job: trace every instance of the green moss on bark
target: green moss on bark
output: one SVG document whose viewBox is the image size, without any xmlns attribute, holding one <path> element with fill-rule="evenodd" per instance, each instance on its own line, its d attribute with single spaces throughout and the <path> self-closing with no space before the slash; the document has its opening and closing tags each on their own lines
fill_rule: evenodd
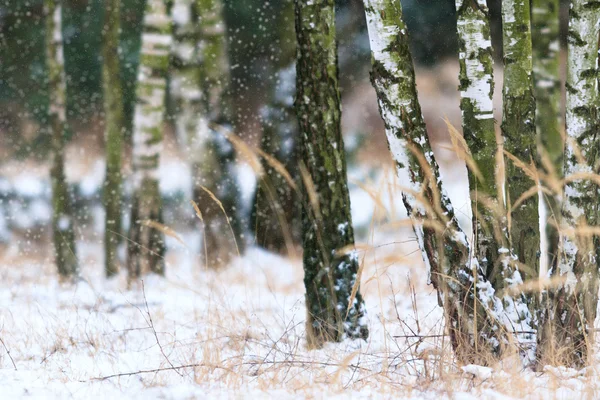
<svg viewBox="0 0 600 400">
<path fill-rule="evenodd" d="M 548 289 L 548 300 L 543 311 L 540 331 L 538 335 L 538 357 L 541 365 L 548 362 L 572 366 L 581 366 L 592 362 L 590 348 L 594 343 L 594 324 L 598 299 L 599 276 L 598 239 L 585 234 L 579 230 L 586 225 L 597 226 L 599 217 L 598 199 L 600 192 L 598 186 L 589 179 L 578 179 L 567 183 L 563 197 L 560 246 L 557 266 L 552 271 L 552 276 L 564 279 L 559 286 Z M 568 43 L 568 61 L 566 115 L 567 139 L 564 156 L 564 172 L 566 177 L 575 174 L 598 174 L 600 170 L 599 157 L 600 141 L 599 116 L 600 99 L 597 76 L 600 9 L 597 1 L 573 0 L 570 8 Z M 568 228 L 575 228 L 575 234 L 568 234 Z"/>
<path fill-rule="evenodd" d="M 157 222 L 162 224 L 162 203 L 158 179 L 163 137 L 167 76 L 172 38 L 170 21 L 163 0 L 147 0 L 142 38 L 141 55 L 136 92 L 137 100 L 135 111 L 133 138 L 133 184 L 134 190 L 131 223 L 129 233 L 127 266 L 129 282 L 138 278 L 145 273 L 154 272 L 164 276 L 165 268 L 164 255 L 165 251 L 164 234 L 148 222 Z"/>
<path fill-rule="evenodd" d="M 48 72 L 48 91 L 50 99 L 48 114 L 50 124 L 49 129 L 52 136 L 52 164 L 50 174 L 52 189 L 52 202 L 53 212 L 52 217 L 53 239 L 56 266 L 61 277 L 72 278 L 76 275 L 78 271 L 73 224 L 73 212 L 71 202 L 71 194 L 66 181 L 64 170 L 64 157 L 65 133 L 67 124 L 66 115 L 66 80 L 64 66 L 62 23 L 62 9 L 60 1 L 52 0 L 44 0 L 44 11 L 46 15 L 46 61 Z"/>
<path fill-rule="evenodd" d="M 124 130 L 124 123 L 122 85 L 120 80 L 119 55 L 120 0 L 105 0 L 104 24 L 102 38 L 102 69 L 105 123 L 106 161 L 106 176 L 103 191 L 103 199 L 106 213 L 105 218 L 105 272 L 108 277 L 115 275 L 119 270 L 117 252 L 121 239 L 122 174 L 121 169 L 122 146 Z"/>
<path fill-rule="evenodd" d="M 365 0 L 365 8 L 371 44 L 373 68 L 371 78 L 378 97 L 380 112 L 384 121 L 389 145 L 401 180 L 407 183 L 412 192 L 421 193 L 427 204 L 423 204 L 409 191 L 403 193 L 403 201 L 413 222 L 414 229 L 431 281 L 438 292 L 439 303 L 444 309 L 453 347 L 460 362 L 485 364 L 500 353 L 506 340 L 502 327 L 495 317 L 495 301 L 485 276 L 477 264 L 471 263 L 468 242 L 455 217 L 452 205 L 444 190 L 439 173 L 439 169 L 430 145 L 417 96 L 414 70 L 409 48 L 409 39 L 402 17 L 401 5 L 397 2 L 388 0 Z"/>
<path fill-rule="evenodd" d="M 352 289 L 356 282 L 358 269 L 358 260 L 356 252 L 347 252 L 348 247 L 354 246 L 354 235 L 350 211 L 350 201 L 348 192 L 344 148 L 340 125 L 341 113 L 338 79 L 337 51 L 335 29 L 334 0 L 295 0 L 297 45 L 296 110 L 300 128 L 302 148 L 301 159 L 307 171 L 306 181 L 310 183 L 305 189 L 303 218 L 305 287 L 308 313 L 307 324 L 308 337 L 311 344 L 317 346 L 328 340 L 340 341 L 345 337 L 366 338 L 368 334 L 365 318 L 365 306 L 359 289 L 350 305 Z"/>
</svg>

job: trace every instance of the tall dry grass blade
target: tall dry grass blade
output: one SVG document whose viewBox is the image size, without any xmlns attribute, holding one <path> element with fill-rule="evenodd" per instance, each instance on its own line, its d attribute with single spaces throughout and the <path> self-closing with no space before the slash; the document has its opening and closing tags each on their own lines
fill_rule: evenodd
<svg viewBox="0 0 600 400">
<path fill-rule="evenodd" d="M 297 185 L 291 175 L 287 170 L 283 164 L 274 157 L 263 151 L 262 149 L 256 148 L 255 150 L 260 156 L 264 158 L 267 163 L 277 171 L 280 175 L 284 177 L 284 178 L 288 184 L 293 190 L 298 191 Z"/>
<path fill-rule="evenodd" d="M 161 232 L 167 236 L 171 237 L 177 240 L 181 244 L 186 247 L 186 245 L 179 235 L 171 228 L 167 226 L 156 221 L 150 220 L 146 220 L 142 221 L 136 221 L 144 226 L 155 229 Z"/>
<path fill-rule="evenodd" d="M 241 256 L 236 238 L 234 231 L 231 225 L 229 217 L 220 200 L 207 188 L 201 185 L 200 186 L 211 198 L 219 207 L 223 213 L 230 229 L 231 234 L 236 247 L 236 250 L 239 258 Z"/>
<path fill-rule="evenodd" d="M 516 200 L 514 204 L 512 204 L 510 211 L 512 212 L 524 202 L 531 197 L 537 196 L 540 191 L 545 194 L 552 195 L 552 194 L 551 190 L 547 188 L 540 185 L 541 186 L 533 186 L 525 192 Z"/>
<path fill-rule="evenodd" d="M 206 231 L 204 219 L 200 209 L 196 202 L 193 200 L 189 200 L 192 205 L 195 211 L 196 215 L 202 223 L 203 225 L 203 240 L 205 256 L 205 265 L 207 269 L 208 267 L 208 253 L 206 237 Z"/>
<path fill-rule="evenodd" d="M 472 156 L 469 148 L 463 136 L 451 123 L 447 117 L 444 117 L 444 120 L 448 129 L 449 134 L 452 146 L 452 148 L 457 156 L 466 163 L 468 167 L 479 180 L 483 182 L 484 180 L 483 176 L 480 171 Z"/>
<path fill-rule="evenodd" d="M 320 206 L 319 204 L 318 195 L 315 188 L 310 174 L 306 168 L 303 163 L 300 163 L 299 167 L 302 179 L 308 195 L 311 206 L 319 219 L 321 218 Z"/>
<path fill-rule="evenodd" d="M 236 150 L 247 162 L 257 176 L 262 176 L 263 172 L 264 172 L 261 164 L 256 152 L 231 130 L 221 125 L 211 122 L 209 125 L 210 128 L 215 130 L 223 136 L 233 145 Z"/>
</svg>

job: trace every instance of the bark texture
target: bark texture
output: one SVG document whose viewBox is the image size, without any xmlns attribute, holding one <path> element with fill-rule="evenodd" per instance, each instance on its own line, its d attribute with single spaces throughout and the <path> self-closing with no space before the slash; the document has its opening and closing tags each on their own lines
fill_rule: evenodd
<svg viewBox="0 0 600 400">
<path fill-rule="evenodd" d="M 294 114 L 293 103 L 296 76 L 294 64 L 279 71 L 270 103 L 262 109 L 263 134 L 261 141 L 261 150 L 271 158 L 262 157 L 261 161 L 263 173 L 256 190 L 253 206 L 251 224 L 258 245 L 267 249 L 281 253 L 293 254 L 301 239 L 301 223 L 300 218 L 301 204 L 298 198 L 299 194 L 295 189 L 300 182 L 298 164 L 298 129 L 297 120 Z M 289 174 L 287 178 L 281 174 L 278 165 L 284 167 Z M 289 177 L 293 180 L 293 185 L 288 181 Z M 280 164 L 275 164 L 272 159 Z"/>
<path fill-rule="evenodd" d="M 133 139 L 133 203 L 128 245 L 128 272 L 129 280 L 138 279 L 143 273 L 152 272 L 164 275 L 165 238 L 163 233 L 146 222 L 152 221 L 162 223 L 162 204 L 158 176 L 160 161 L 160 153 L 162 149 L 165 108 L 166 81 L 172 40 L 171 21 L 167 14 L 165 2 L 161 0 L 147 0 L 136 91 L 137 102 L 135 108 Z"/>
<path fill-rule="evenodd" d="M 562 173 L 562 161 L 564 146 L 561 131 L 560 95 L 559 58 L 560 45 L 559 38 L 559 18 L 560 4 L 559 0 L 531 0 L 532 6 L 532 13 L 531 18 L 533 54 L 534 92 L 537 104 L 536 111 L 536 126 L 541 145 L 550 158 L 554 165 L 559 166 L 555 172 Z"/>
<path fill-rule="evenodd" d="M 225 25 L 221 0 L 195 0 L 200 40 L 199 55 L 201 64 L 199 74 L 200 113 L 197 117 L 195 136 L 192 140 L 192 146 L 201 158 L 193 158 L 193 195 L 202 213 L 204 224 L 208 267 L 217 267 L 225 265 L 239 252 L 243 252 L 245 245 L 244 228 L 246 224 L 241 213 L 240 194 L 235 172 L 235 153 L 233 147 L 220 130 L 220 126 L 230 126 L 232 110 L 229 88 L 230 78 Z"/>
<path fill-rule="evenodd" d="M 537 140 L 535 128 L 535 112 L 536 106 L 533 90 L 532 51 L 530 23 L 530 0 L 504 0 L 502 5 L 504 71 L 502 132 L 504 140 L 504 149 L 526 164 L 539 165 L 537 153 Z M 525 279 L 538 276 L 539 267 L 540 245 L 538 202 L 537 196 L 531 196 L 510 212 L 511 216 L 509 229 L 510 243 L 521 265 L 520 272 Z M 507 184 L 505 185 L 506 207 L 509 211 L 519 198 L 537 184 L 524 170 L 512 161 L 507 160 L 506 165 Z"/>
<path fill-rule="evenodd" d="M 388 142 L 401 182 L 408 182 L 409 189 L 403 193 L 403 201 L 413 222 L 413 226 L 431 282 L 437 290 L 439 302 L 444 309 L 454 350 L 461 362 L 485 364 L 494 356 L 500 354 L 502 346 L 506 341 L 502 326 L 497 317 L 499 302 L 479 265 L 471 262 L 468 242 L 454 215 L 454 210 L 441 182 L 438 166 L 430 146 L 417 95 L 414 70 L 410 53 L 408 34 L 402 19 L 401 3 L 391 0 L 364 0 L 371 48 L 373 68 L 371 77 L 378 96 L 379 108 L 386 127 Z"/>
<path fill-rule="evenodd" d="M 590 180 L 590 174 L 598 174 L 600 170 L 599 158 L 600 144 L 598 109 L 599 105 L 598 82 L 598 47 L 600 8 L 598 1 L 572 0 L 569 16 L 566 122 L 567 141 L 564 156 L 564 171 L 567 182 L 563 199 L 561 232 L 558 267 L 551 271 L 553 276 L 565 278 L 557 289 L 550 290 L 548 306 L 538 338 L 538 352 L 541 363 L 557 363 L 572 366 L 586 365 L 590 360 L 590 349 L 594 342 L 594 324 L 598 299 L 598 260 L 599 238 L 584 234 L 585 227 L 598 225 L 599 210 L 598 199 L 600 192 L 597 184 Z M 575 228 L 575 234 L 570 233 L 568 228 Z"/>
<path fill-rule="evenodd" d="M 200 46 L 197 16 L 195 10 L 194 0 L 175 0 L 172 8 L 174 42 L 172 48 L 170 74 L 170 94 L 175 104 L 175 124 L 177 137 L 189 160 L 201 163 L 202 157 L 201 149 L 194 146 L 198 144 L 196 137 L 198 123 L 201 117 L 201 94 L 199 85 L 200 57 Z"/>
<path fill-rule="evenodd" d="M 504 235 L 493 231 L 498 225 L 498 213 L 497 160 L 496 156 L 497 146 L 494 125 L 492 96 L 494 87 L 492 50 L 490 37 L 489 14 L 485 0 L 456 0 L 459 45 L 460 87 L 463 134 L 474 161 L 481 174 L 479 178 L 473 168 L 469 168 L 468 174 L 473 214 L 474 254 L 484 272 L 489 276 L 493 276 L 498 265 L 499 251 L 506 243 L 498 243 L 497 237 Z"/>
<path fill-rule="evenodd" d="M 52 140 L 52 162 L 51 173 L 53 217 L 52 216 L 53 239 L 56 266 L 61 277 L 74 277 L 78 271 L 73 223 L 71 196 L 65 176 L 64 169 L 64 157 L 65 135 L 67 126 L 66 111 L 66 79 L 64 65 L 62 25 L 62 5 L 60 0 L 45 0 L 44 5 L 46 17 L 46 61 L 48 72 L 49 109 L 48 114 Z"/>
<path fill-rule="evenodd" d="M 563 164 L 564 142 L 562 135 L 561 94 L 561 86 L 559 62 L 560 44 L 559 36 L 560 0 L 532 0 L 532 13 L 531 17 L 533 56 L 534 86 L 534 92 L 536 99 L 536 123 L 539 153 L 546 157 L 550 162 L 546 172 L 558 179 L 563 176 Z M 557 227 L 561 218 L 560 203 L 562 194 L 562 190 L 548 182 L 545 186 L 555 189 L 549 194 L 544 195 L 539 204 L 544 204 L 544 208 L 540 210 L 540 234 L 545 236 L 546 247 L 541 249 L 539 278 L 544 279 L 548 277 L 548 270 L 556 268 L 559 255 L 559 235 Z M 543 309 L 547 308 L 548 295 L 547 291 L 543 290 L 540 297 L 540 307 L 538 307 L 538 322 L 543 326 L 543 320 L 547 315 Z"/>
<path fill-rule="evenodd" d="M 300 128 L 302 148 L 302 161 L 306 169 L 303 219 L 305 287 L 308 313 L 307 324 L 307 335 L 312 346 L 319 346 L 325 341 L 339 341 L 345 337 L 365 339 L 368 335 L 364 303 L 359 289 L 352 297 L 353 287 L 356 283 L 358 268 L 358 258 L 355 251 L 347 252 L 348 247 L 354 246 L 354 233 L 351 219 L 344 150 L 340 124 L 341 114 L 335 29 L 334 0 L 295 0 L 297 45 L 296 109 Z"/>
<path fill-rule="evenodd" d="M 104 25 L 102 33 L 102 66 L 105 124 L 106 160 L 106 176 L 103 191 L 103 199 L 106 213 L 105 220 L 105 272 L 108 277 L 115 275 L 119 269 L 117 252 L 121 239 L 122 174 L 121 170 L 122 147 L 124 128 L 122 85 L 120 78 L 119 43 L 120 9 L 120 0 L 105 0 L 105 6 Z"/>
</svg>

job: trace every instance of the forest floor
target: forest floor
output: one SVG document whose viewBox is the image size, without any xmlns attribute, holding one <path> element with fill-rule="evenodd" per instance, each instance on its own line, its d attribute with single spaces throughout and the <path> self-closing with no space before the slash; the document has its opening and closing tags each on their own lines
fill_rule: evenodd
<svg viewBox="0 0 600 400">
<path fill-rule="evenodd" d="M 98 220 L 80 233 L 78 247 L 82 278 L 76 285 L 59 283 L 48 249 L 47 234 L 27 222 L 28 213 L 48 214 L 41 205 L 11 212 L 23 227 L 0 246 L 0 398 L 69 398 L 404 398 L 408 399 L 545 398 L 553 399 L 596 398 L 600 395 L 600 375 L 595 367 L 582 371 L 552 368 L 535 373 L 513 358 L 491 368 L 455 365 L 434 288 L 430 286 L 412 232 L 408 227 L 391 169 L 378 168 L 349 170 L 354 217 L 361 260 L 365 266 L 361 287 L 368 310 L 370 336 L 368 341 L 347 341 L 316 350 L 307 350 L 304 332 L 305 310 L 301 260 L 281 257 L 251 247 L 245 256 L 221 271 L 203 269 L 199 232 L 170 220 L 186 245 L 168 237 L 167 277 L 147 276 L 142 283 L 128 290 L 124 272 L 110 281 L 103 277 Z M 16 185 L 25 195 L 44 192 L 34 169 L 13 166 L 14 176 L 3 185 Z M 464 204 L 465 194 L 458 183 L 465 173 L 446 162 L 444 179 L 449 182 L 455 204 Z M 172 176 L 173 169 L 185 168 L 178 160 L 166 159 L 162 173 Z M 90 188 L 102 181 L 88 171 L 82 186 Z M 163 191 L 175 190 L 173 178 Z M 92 213 L 101 221 L 99 205 Z M 178 171 L 182 183 L 188 176 Z M 457 207 L 468 221 L 464 207 Z M 251 191 L 252 184 L 246 184 L 245 192 Z"/>
<path fill-rule="evenodd" d="M 427 275 L 401 202 L 398 186 L 381 131 L 362 142 L 359 136 L 347 136 L 347 147 L 367 147 L 348 163 L 353 218 L 363 270 L 361 290 L 367 304 L 370 335 L 367 341 L 346 341 L 315 350 L 307 349 L 304 333 L 305 312 L 302 264 L 299 258 L 283 258 L 250 246 L 247 254 L 219 272 L 202 267 L 201 232 L 195 227 L 193 210 L 188 206 L 190 173 L 175 146 L 168 142 L 160 172 L 166 224 L 176 230 L 186 245 L 167 237 L 167 277 L 146 276 L 141 284 L 128 290 L 124 271 L 113 280 L 104 279 L 101 248 L 103 212 L 97 194 L 105 172 L 98 141 L 76 143 L 69 149 L 67 175 L 78 191 L 84 216 L 77 232 L 81 280 L 75 284 L 59 283 L 48 244 L 50 211 L 47 166 L 12 160 L 0 165 L 0 193 L 10 194 L 0 206 L 0 398 L 265 398 L 294 399 L 298 398 L 503 399 L 519 398 L 577 399 L 600 398 L 600 363 L 581 371 L 549 367 L 536 373 L 514 358 L 492 367 L 458 366 L 452 356 L 434 288 L 427 284 Z M 456 71 L 449 69 L 420 75 L 420 93 L 439 93 L 421 98 L 444 179 L 464 229 L 469 230 L 470 211 L 466 200 L 465 171 L 440 139 L 445 133 L 444 114 L 456 125 L 460 121 L 455 90 Z M 373 133 L 374 126 L 381 128 L 372 92 L 370 98 L 355 96 L 346 107 L 359 111 L 371 104 L 370 114 L 345 110 L 346 126 Z M 255 181 L 249 168 L 241 167 L 239 176 L 246 205 L 250 199 Z M 439 97 L 440 85 L 447 88 L 445 100 Z"/>
</svg>

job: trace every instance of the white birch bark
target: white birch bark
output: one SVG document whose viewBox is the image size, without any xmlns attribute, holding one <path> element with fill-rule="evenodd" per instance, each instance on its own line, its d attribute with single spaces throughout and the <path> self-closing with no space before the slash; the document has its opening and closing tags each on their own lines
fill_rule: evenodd
<svg viewBox="0 0 600 400">
<path fill-rule="evenodd" d="M 128 269 L 130 279 L 138 278 L 142 273 L 151 271 L 164 274 L 164 234 L 148 225 L 147 220 L 162 223 L 162 215 L 158 176 L 160 161 L 160 152 L 162 151 L 165 107 L 166 79 L 172 40 L 171 21 L 166 11 L 166 6 L 163 0 L 148 0 L 144 22 L 144 30 L 142 36 L 141 55 L 136 92 L 137 98 L 135 109 L 133 140 L 133 183 L 134 189 L 132 215 L 130 233 L 130 242 L 128 246 Z"/>
</svg>

